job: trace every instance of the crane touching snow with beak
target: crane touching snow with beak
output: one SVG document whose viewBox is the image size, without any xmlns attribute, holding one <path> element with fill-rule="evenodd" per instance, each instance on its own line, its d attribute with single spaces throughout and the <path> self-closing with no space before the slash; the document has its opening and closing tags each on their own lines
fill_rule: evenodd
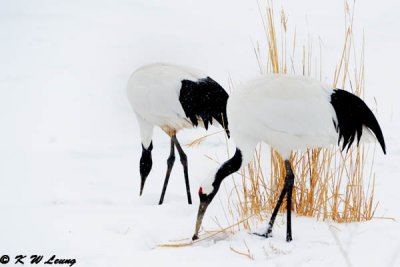
<svg viewBox="0 0 400 267">
<path fill-rule="evenodd" d="M 140 130 L 142 149 L 142 155 L 140 161 L 140 173 L 141 177 L 140 196 L 142 194 L 145 182 L 152 168 L 152 159 L 151 152 L 153 148 L 152 139 L 154 125 L 158 126 L 171 137 L 170 152 L 167 162 L 167 170 L 159 204 L 162 204 L 172 168 L 175 160 L 175 146 L 178 151 L 184 172 L 188 203 L 192 205 L 189 182 L 187 161 L 187 157 L 177 139 L 176 134 L 180 129 L 202 126 L 206 129 L 215 120 L 224 127 L 229 137 L 228 122 L 226 116 L 226 106 L 229 94 L 214 80 L 194 69 L 186 67 L 160 63 L 141 67 L 132 74 L 128 82 L 127 91 L 129 101 L 136 115 Z"/>
<path fill-rule="evenodd" d="M 339 89 L 333 89 L 329 86 L 304 77 L 274 74 L 261 77 L 250 81 L 241 86 L 236 93 L 230 96 L 227 107 L 227 114 L 230 121 L 230 130 L 236 146 L 236 151 L 233 157 L 227 161 L 210 177 L 204 181 L 199 189 L 200 206 L 199 207 L 193 240 L 198 239 L 198 234 L 205 211 L 216 195 L 224 178 L 246 165 L 251 160 L 257 143 L 263 141 L 268 144 L 278 152 L 284 160 L 286 172 L 285 183 L 268 225 L 266 232 L 260 235 L 270 237 L 276 216 L 285 196 L 287 203 L 287 227 L 286 238 L 288 242 L 292 240 L 291 221 L 291 204 L 294 176 L 289 158 L 291 150 L 329 146 L 330 144 L 342 143 L 342 149 L 349 148 L 357 138 L 357 146 L 362 136 L 367 139 L 376 138 L 386 155 L 385 143 L 382 132 L 376 119 L 372 112 L 360 98 L 346 91 Z"/>
</svg>

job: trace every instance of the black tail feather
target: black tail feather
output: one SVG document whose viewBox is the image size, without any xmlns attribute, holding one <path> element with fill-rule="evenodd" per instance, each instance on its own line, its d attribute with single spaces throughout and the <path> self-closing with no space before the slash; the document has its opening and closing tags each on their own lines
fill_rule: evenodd
<svg viewBox="0 0 400 267">
<path fill-rule="evenodd" d="M 334 121 L 334 125 L 339 134 L 338 144 L 343 138 L 343 149 L 347 148 L 347 152 L 354 141 L 356 134 L 357 136 L 357 145 L 359 144 L 362 133 L 362 126 L 368 127 L 374 134 L 381 146 L 385 155 L 386 153 L 386 148 L 384 138 L 380 127 L 374 115 L 362 99 L 346 91 L 339 89 L 335 89 L 333 94 L 331 96 L 331 103 L 336 113 L 337 118 L 337 122 Z"/>
<path fill-rule="evenodd" d="M 217 120 L 220 125 L 224 127 L 229 138 L 229 132 L 226 108 L 229 95 L 226 92 L 218 83 L 209 77 L 195 81 L 187 80 L 181 80 L 182 85 L 179 97 L 179 100 L 185 113 L 186 117 L 188 117 L 194 126 L 198 126 L 198 119 L 202 120 L 206 129 L 208 129 L 209 124 L 213 124 L 213 119 Z"/>
</svg>

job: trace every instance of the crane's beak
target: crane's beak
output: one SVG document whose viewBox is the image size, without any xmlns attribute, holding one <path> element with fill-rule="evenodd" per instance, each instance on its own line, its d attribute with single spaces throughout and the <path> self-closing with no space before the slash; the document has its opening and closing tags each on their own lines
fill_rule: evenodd
<svg viewBox="0 0 400 267">
<path fill-rule="evenodd" d="M 196 240 L 199 238 L 198 235 L 202 222 L 205 212 L 210 202 L 202 201 L 201 201 L 199 206 L 197 218 L 195 229 L 195 232 L 192 238 L 192 241 Z"/>
</svg>

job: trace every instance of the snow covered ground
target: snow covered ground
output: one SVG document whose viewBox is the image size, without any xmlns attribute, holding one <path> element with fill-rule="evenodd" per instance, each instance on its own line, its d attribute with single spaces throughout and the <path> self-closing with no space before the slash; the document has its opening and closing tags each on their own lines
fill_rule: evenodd
<svg viewBox="0 0 400 267">
<path fill-rule="evenodd" d="M 364 30 L 366 41 L 366 65 L 367 103 L 374 107 L 374 97 L 378 104 L 378 117 L 386 139 L 388 154 L 384 157 L 378 149 L 375 159 L 376 184 L 375 197 L 379 202 L 376 217 L 389 217 L 395 220 L 377 219 L 364 223 L 338 224 L 294 216 L 293 227 L 294 241 L 288 245 L 284 240 L 285 226 L 283 219 L 278 219 L 273 238 L 266 240 L 242 231 L 233 235 L 221 236 L 183 248 L 161 248 L 156 245 L 190 237 L 193 233 L 198 201 L 196 192 L 201 181 L 215 164 L 204 155 L 210 155 L 223 160 L 226 156 L 223 134 L 213 137 L 195 149 L 187 148 L 192 194 L 195 205 L 187 206 L 181 167 L 178 160 L 173 170 L 164 205 L 157 206 L 165 173 L 169 142 L 165 134 L 156 129 L 154 137 L 153 167 L 143 194 L 139 199 L 139 176 L 138 163 L 141 149 L 136 121 L 126 98 L 125 89 L 127 80 L 132 71 L 143 64 L 162 61 L 196 67 L 206 72 L 227 88 L 229 75 L 235 84 L 257 75 L 258 68 L 251 43 L 257 41 L 266 44 L 256 1 L 117 0 L 113 1 L 19 0 L 1 0 L 0 5 L 0 209 L 0 256 L 9 254 L 13 262 L 16 255 L 40 254 L 49 257 L 54 254 L 61 258 L 75 258 L 78 266 L 273 266 L 400 266 L 400 212 L 399 175 L 400 145 L 397 132 L 400 128 L 399 91 L 400 77 L 398 70 L 400 39 L 398 32 L 400 22 L 398 1 L 359 1 L 356 7 L 356 38 L 360 41 Z M 300 43 L 310 34 L 316 39 L 323 40 L 323 61 L 326 80 L 330 81 L 343 44 L 343 1 L 274 1 L 276 11 L 284 6 L 291 26 L 296 25 Z M 221 193 L 220 200 L 214 201 L 206 214 L 204 228 L 217 229 L 214 216 L 226 227 L 230 222 L 225 219 L 226 198 Z M 203 135 L 204 131 L 187 130 L 178 136 L 184 145 Z M 247 251 L 246 243 L 255 260 L 251 260 L 230 250 Z"/>
</svg>

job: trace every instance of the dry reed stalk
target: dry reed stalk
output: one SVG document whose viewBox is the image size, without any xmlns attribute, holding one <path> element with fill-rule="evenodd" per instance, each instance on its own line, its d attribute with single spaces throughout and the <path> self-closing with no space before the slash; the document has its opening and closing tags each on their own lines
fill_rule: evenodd
<svg viewBox="0 0 400 267">
<path fill-rule="evenodd" d="M 226 233 L 227 231 L 232 229 L 237 226 L 243 224 L 244 221 L 248 221 L 252 216 L 239 220 L 235 223 L 224 228 L 223 229 L 221 226 L 219 230 L 211 231 L 207 231 L 207 235 L 203 235 L 198 239 L 194 241 L 191 240 L 191 239 L 171 240 L 170 243 L 164 244 L 158 244 L 157 247 L 172 248 L 177 248 L 190 246 L 196 243 L 198 243 L 211 238 L 218 235 L 222 233 Z M 176 243 L 176 241 L 180 242 L 182 241 L 186 241 L 188 242 L 180 243 Z"/>
<path fill-rule="evenodd" d="M 202 143 L 209 137 L 220 133 L 225 132 L 225 130 L 220 130 L 222 131 L 213 132 L 215 133 L 208 134 L 196 139 L 188 144 L 184 145 L 189 148 L 194 148 L 192 147 L 198 146 Z"/>
<path fill-rule="evenodd" d="M 246 252 L 242 252 L 236 249 L 235 249 L 231 246 L 230 245 L 230 249 L 234 252 L 238 254 L 246 257 L 252 260 L 254 260 L 254 258 L 246 242 L 244 240 L 244 243 L 246 247 Z"/>
</svg>

